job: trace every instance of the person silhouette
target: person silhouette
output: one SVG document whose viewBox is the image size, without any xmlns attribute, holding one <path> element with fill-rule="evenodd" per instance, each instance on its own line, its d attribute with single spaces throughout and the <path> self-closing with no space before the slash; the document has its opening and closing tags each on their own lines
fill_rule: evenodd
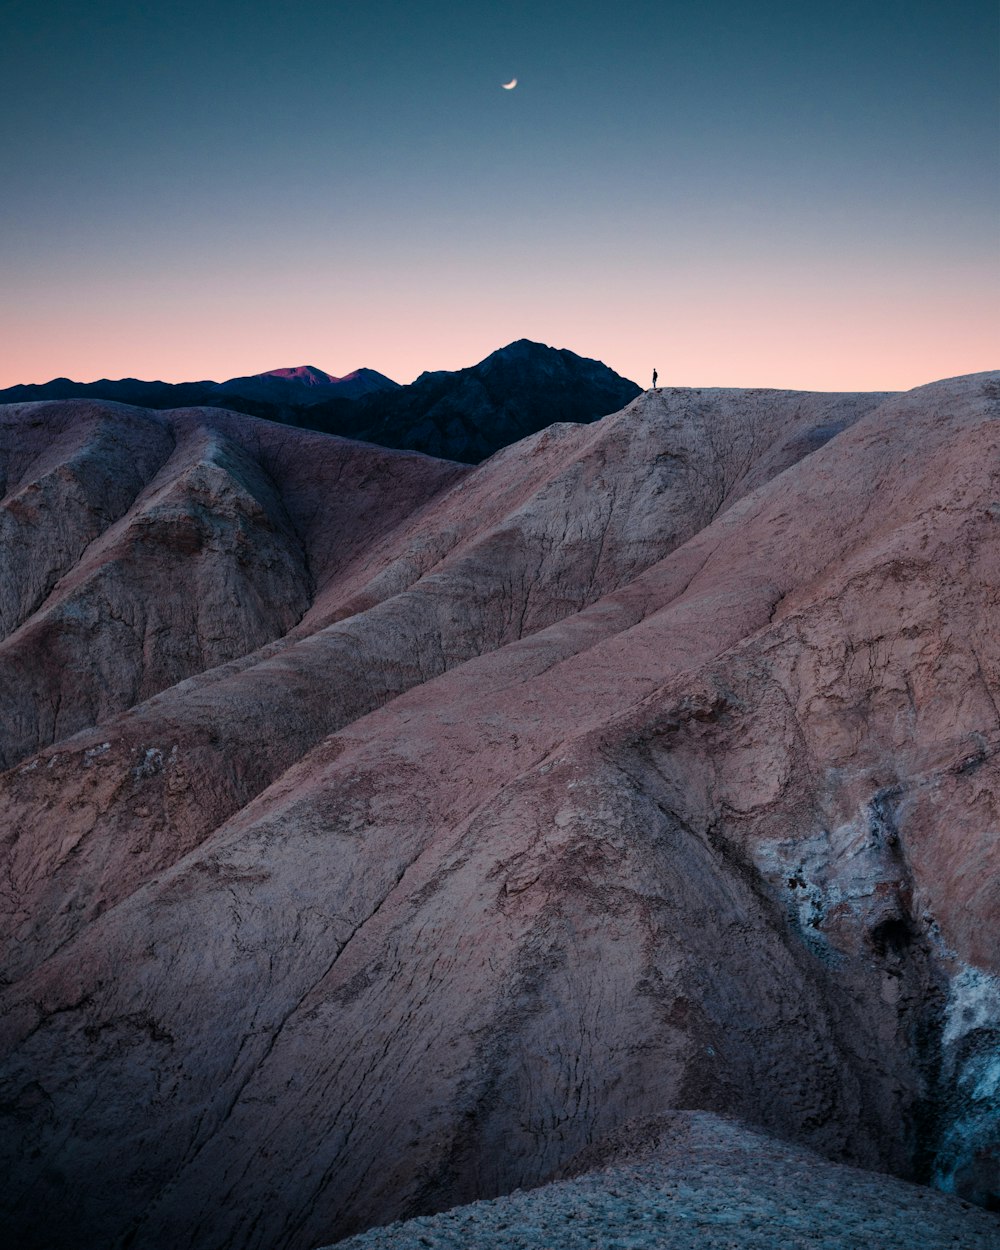
<svg viewBox="0 0 1000 1250">
<path fill-rule="evenodd" d="M 652 376 L 652 386 L 655 391 L 657 388 L 657 382 L 658 374 L 656 369 L 654 368 Z"/>
</svg>

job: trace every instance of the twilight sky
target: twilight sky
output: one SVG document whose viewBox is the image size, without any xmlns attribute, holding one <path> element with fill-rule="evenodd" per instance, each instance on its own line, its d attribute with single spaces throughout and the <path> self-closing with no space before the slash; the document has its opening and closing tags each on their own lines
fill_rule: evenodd
<svg viewBox="0 0 1000 1250">
<path fill-rule="evenodd" d="M 0 24 L 0 386 L 67 377 L 221 378 L 306 362 L 339 374 L 367 365 L 406 383 L 423 369 L 459 368 L 522 336 L 599 358 L 644 385 L 655 364 L 662 384 L 901 390 L 937 378 L 1000 366 L 1000 176 L 998 172 L 998 10 L 995 0 L 640 0 L 486 3 L 469 0 L 238 0 L 6 0 Z"/>
</svg>

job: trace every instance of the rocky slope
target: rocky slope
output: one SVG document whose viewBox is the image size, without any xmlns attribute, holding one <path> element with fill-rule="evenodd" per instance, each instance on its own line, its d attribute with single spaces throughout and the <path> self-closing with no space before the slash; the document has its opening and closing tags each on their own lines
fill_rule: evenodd
<svg viewBox="0 0 1000 1250">
<path fill-rule="evenodd" d="M 985 1205 L 996 1200 L 1000 1007 L 997 845 L 998 644 L 991 623 L 998 582 L 1000 376 L 976 374 L 892 397 L 749 391 L 660 391 L 591 426 L 554 426 L 470 469 L 207 411 L 155 413 L 91 403 L 15 406 L 4 411 L 4 505 L 49 563 L 12 541 L 2 579 L 9 631 L 0 653 L 7 772 L 0 782 L 3 839 L 2 1145 L 7 1218 L 24 1246 L 309 1247 L 379 1224 L 536 1184 L 630 1120 L 680 1107 L 727 1114 L 838 1161 L 935 1181 Z M 17 514 L 35 486 L 47 503 L 29 526 Z"/>
<path fill-rule="evenodd" d="M 301 620 L 336 569 L 462 471 L 454 466 L 318 435 L 306 435 L 216 410 L 163 413 L 79 401 L 0 408 L 0 477 L 6 493 L 0 508 L 5 557 L 0 576 L 0 680 L 5 712 L 0 730 L 0 764 L 5 765 L 197 673 L 237 658 L 286 633 Z"/>
<path fill-rule="evenodd" d="M 374 1230 L 337 1243 L 337 1250 L 550 1250 L 706 1250 L 862 1250 L 863 1246 L 896 1250 L 995 1250 L 998 1221 L 980 1210 L 894 1178 L 845 1167 L 707 1113 L 677 1112 L 650 1120 L 628 1122 L 609 1140 L 587 1150 L 564 1171 L 573 1178 Z"/>
</svg>

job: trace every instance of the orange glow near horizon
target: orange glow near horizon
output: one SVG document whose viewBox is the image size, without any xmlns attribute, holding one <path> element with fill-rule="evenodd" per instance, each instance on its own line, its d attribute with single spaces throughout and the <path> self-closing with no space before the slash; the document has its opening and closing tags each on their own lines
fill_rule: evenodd
<svg viewBox="0 0 1000 1250">
<path fill-rule="evenodd" d="M 467 280 L 424 295 L 415 281 L 392 292 L 382 287 L 347 292 L 350 316 L 338 314 L 335 296 L 271 282 L 267 300 L 214 296 L 161 286 L 158 290 L 87 287 L 14 302 L 0 318 L 0 387 L 67 377 L 80 382 L 126 377 L 169 381 L 220 380 L 287 366 L 314 365 L 338 377 L 364 366 L 407 384 L 425 369 L 462 369 L 517 338 L 533 339 L 598 359 L 645 387 L 655 365 L 663 385 L 781 388 L 811 390 L 903 390 L 945 377 L 999 367 L 1000 315 L 986 283 L 970 282 L 967 274 L 884 284 L 812 277 L 810 291 L 790 274 L 781 282 L 773 274 L 730 278 L 728 286 L 717 273 L 680 283 L 629 283 L 626 274 L 591 291 L 580 277 L 569 291 L 539 283 L 520 294 L 475 302 L 474 282 Z"/>
<path fill-rule="evenodd" d="M 831 390 L 899 390 L 1000 365 L 1000 268 L 996 169 L 997 3 L 908 5 L 905 24 L 891 5 L 626 4 L 462 5 L 377 5 L 195 5 L 184 21 L 168 6 L 79 6 L 79 21 L 55 21 L 44 6 L 17 5 L 2 47 L 6 186 L 0 205 L 0 387 L 65 378 L 213 381 L 308 363 L 339 377 L 365 366 L 406 384 L 423 370 L 462 369 L 522 337 L 599 359 L 644 387 L 656 366 L 663 384 Z M 303 48 L 344 49 L 320 72 L 304 71 Z M 498 90 L 517 69 L 518 90 Z"/>
</svg>

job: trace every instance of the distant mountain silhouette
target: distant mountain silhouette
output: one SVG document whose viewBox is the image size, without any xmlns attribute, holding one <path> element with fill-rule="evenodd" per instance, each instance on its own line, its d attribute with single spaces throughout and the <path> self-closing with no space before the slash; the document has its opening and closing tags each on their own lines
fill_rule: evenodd
<svg viewBox="0 0 1000 1250">
<path fill-rule="evenodd" d="M 115 380 L 101 379 L 92 383 L 82 383 L 61 377 L 43 384 L 16 385 L 0 392 L 0 403 L 26 402 L 75 398 L 105 399 L 149 408 L 160 409 L 196 405 L 206 401 L 204 397 L 218 385 L 211 381 L 200 381 L 175 384 L 158 381 L 146 381 L 130 378 Z"/>
<path fill-rule="evenodd" d="M 0 392 L 0 403 L 88 397 L 106 399 L 148 408 L 163 409 L 204 405 L 224 408 L 290 425 L 362 440 L 387 447 L 416 450 L 446 459 L 475 463 L 507 445 L 558 421 L 589 423 L 626 406 L 641 389 L 600 362 L 523 339 L 498 350 L 476 365 L 456 371 L 424 372 L 409 386 L 401 386 L 374 370 L 362 368 L 339 378 L 307 364 L 221 382 L 203 381 L 176 384 L 128 379 L 78 383 L 62 377 L 44 384 L 15 386 Z"/>
<path fill-rule="evenodd" d="M 523 339 L 498 350 L 475 366 L 454 372 L 438 371 L 421 374 L 411 385 L 392 392 L 366 397 L 351 414 L 359 420 L 353 436 L 387 447 L 416 449 L 439 457 L 477 463 L 501 448 L 558 421 L 589 423 L 622 408 L 640 393 L 640 388 L 600 362 Z"/>
<path fill-rule="evenodd" d="M 304 365 L 295 367 L 282 368 L 266 371 L 262 374 L 251 376 L 261 378 L 279 378 L 299 381 L 311 386 L 317 386 L 337 383 L 343 380 L 333 376 L 313 366 Z M 374 374 L 369 370 L 362 370 L 347 376 L 354 377 L 359 373 Z M 383 375 L 374 375 L 381 378 Z"/>
<path fill-rule="evenodd" d="M 311 366 L 278 369 L 255 375 L 231 379 L 216 386 L 214 390 L 230 396 L 286 406 L 307 406 L 330 399 L 357 399 L 372 393 L 399 389 L 399 384 L 374 370 L 363 368 L 339 378 Z"/>
</svg>

